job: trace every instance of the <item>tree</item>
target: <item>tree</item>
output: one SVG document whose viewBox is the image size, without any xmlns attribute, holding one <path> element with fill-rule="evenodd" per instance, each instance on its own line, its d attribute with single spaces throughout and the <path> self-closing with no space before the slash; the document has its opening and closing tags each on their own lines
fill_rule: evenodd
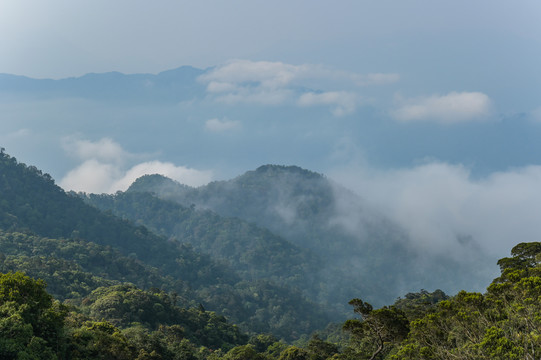
<svg viewBox="0 0 541 360">
<path fill-rule="evenodd" d="M 358 356 L 372 360 L 382 356 L 389 351 L 391 347 L 406 338 L 409 332 L 409 322 L 403 311 L 398 309 L 393 306 L 389 307 L 386 306 L 380 309 L 374 310 L 371 304 L 365 302 L 360 299 L 353 299 L 348 303 L 354 307 L 355 314 L 360 315 L 361 319 L 351 319 L 346 321 L 343 327 L 346 331 L 350 332 L 352 336 L 352 340 L 355 344 L 354 348 Z"/>
<path fill-rule="evenodd" d="M 287 348 L 281 353 L 281 354 L 278 360 L 308 360 L 309 356 L 308 351 L 305 350 L 301 348 L 295 346 L 291 346 Z"/>
<path fill-rule="evenodd" d="M 0 358 L 5 359 L 25 358 L 34 359 L 48 358 L 53 359 L 61 352 L 63 343 L 62 332 L 67 309 L 54 300 L 45 290 L 46 283 L 41 280 L 34 280 L 20 272 L 16 273 L 0 274 Z"/>
</svg>

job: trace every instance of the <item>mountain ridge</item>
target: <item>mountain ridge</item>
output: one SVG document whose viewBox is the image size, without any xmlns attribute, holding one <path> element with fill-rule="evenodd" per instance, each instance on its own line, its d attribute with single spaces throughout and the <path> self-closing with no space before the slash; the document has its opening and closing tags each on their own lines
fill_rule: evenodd
<svg viewBox="0 0 541 360">
<path fill-rule="evenodd" d="M 112 258 L 110 248 L 121 254 L 121 260 L 127 264 L 131 261 L 142 262 L 159 281 L 146 286 L 167 286 L 167 291 L 175 291 L 190 297 L 192 301 L 203 303 L 210 309 L 224 315 L 247 330 L 254 332 L 273 332 L 279 337 L 294 338 L 324 326 L 329 319 L 328 314 L 296 290 L 264 280 L 245 281 L 232 269 L 225 264 L 195 250 L 189 246 L 154 234 L 145 227 L 133 225 L 130 221 L 121 219 L 84 203 L 82 199 L 64 192 L 49 175 L 44 174 L 35 167 L 22 164 L 2 150 L 0 154 L 0 228 L 6 232 L 0 244 L 0 252 L 4 250 L 12 270 L 17 271 L 23 268 L 48 276 L 40 267 L 53 269 L 55 260 L 67 270 L 57 273 L 68 276 L 86 269 L 77 264 L 89 256 L 80 250 L 75 257 L 63 248 L 92 248 L 92 243 L 98 244 L 97 253 L 104 252 L 100 259 Z M 36 249 L 49 238 L 55 244 L 61 243 L 54 252 L 55 256 L 49 259 L 43 257 L 45 253 Z M 18 231 L 38 236 L 37 240 L 8 235 Z M 28 248 L 26 253 L 16 250 L 21 246 Z M 126 280 L 106 276 L 104 280 Z M 100 280 L 97 284 L 107 284 Z"/>
<path fill-rule="evenodd" d="M 41 99 L 48 99 L 60 97 L 71 98 L 78 97 L 108 102 L 119 101 L 120 103 L 132 101 L 137 101 L 142 104 L 155 103 L 172 103 L 193 98 L 195 96 L 201 96 L 204 91 L 204 86 L 197 82 L 197 78 L 207 71 L 188 66 L 182 66 L 174 69 L 163 71 L 157 74 L 126 74 L 116 71 L 101 73 L 88 73 L 78 77 L 71 77 L 59 79 L 36 79 L 22 75 L 0 74 L 0 93 L 4 92 L 12 97 L 17 96 L 24 98 Z"/>
<path fill-rule="evenodd" d="M 196 188 L 189 187 L 162 176 L 148 175 L 137 179 L 126 192 L 147 191 L 163 199 L 172 200 L 184 206 L 213 211 L 221 216 L 237 218 L 267 229 L 300 247 L 312 251 L 322 259 L 320 273 L 327 277 L 327 288 L 318 300 L 324 303 L 331 301 L 335 304 L 345 303 L 357 293 L 375 304 L 391 303 L 401 294 L 428 287 L 442 288 L 447 292 L 459 291 L 458 287 L 478 289 L 485 279 L 468 276 L 461 280 L 468 284 L 457 285 L 455 279 L 458 275 L 479 271 L 487 261 L 483 254 L 469 244 L 461 244 L 461 251 L 468 254 L 468 259 L 454 259 L 443 254 L 427 256 L 413 241 L 403 229 L 388 218 L 366 204 L 359 196 L 322 175 L 297 166 L 264 165 L 229 180 L 216 181 Z"/>
</svg>

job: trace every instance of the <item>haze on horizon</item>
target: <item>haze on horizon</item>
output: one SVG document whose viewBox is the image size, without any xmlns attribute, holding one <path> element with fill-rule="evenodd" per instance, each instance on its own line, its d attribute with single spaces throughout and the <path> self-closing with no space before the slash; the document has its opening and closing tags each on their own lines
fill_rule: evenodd
<svg viewBox="0 0 541 360">
<path fill-rule="evenodd" d="M 10 154 L 51 174 L 62 187 L 78 191 L 111 192 L 124 189 L 138 176 L 156 171 L 193 186 L 232 177 L 263 164 L 292 164 L 325 174 L 352 189 L 372 205 L 407 229 L 411 236 L 426 242 L 443 245 L 466 235 L 502 257 L 516 242 L 541 240 L 541 144 L 541 21 L 541 2 L 469 1 L 440 2 L 426 1 L 297 1 L 293 2 L 235 1 L 162 2 L 150 5 L 144 1 L 86 2 L 21 0 L 0 2 L 0 73 L 20 75 L 38 79 L 80 77 L 88 73 L 156 74 L 185 65 L 201 70 L 195 84 L 202 93 L 175 103 L 124 103 L 100 100 L 90 96 L 41 98 L 21 97 L 10 91 L 0 92 L 0 143 Z"/>
</svg>

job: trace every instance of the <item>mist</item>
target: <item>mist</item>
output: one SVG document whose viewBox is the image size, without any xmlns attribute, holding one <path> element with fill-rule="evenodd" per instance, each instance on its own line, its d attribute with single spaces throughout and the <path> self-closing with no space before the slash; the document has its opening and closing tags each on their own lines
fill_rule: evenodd
<svg viewBox="0 0 541 360">
<path fill-rule="evenodd" d="M 541 224 L 539 217 L 541 210 L 541 166 L 529 166 L 497 172 L 481 177 L 474 177 L 471 170 L 463 165 L 432 161 L 414 167 L 384 170 L 363 166 L 336 169 L 332 171 L 330 176 L 340 183 L 356 192 L 370 205 L 399 225 L 406 231 L 413 246 L 433 254 L 446 254 L 459 259 L 465 256 L 471 248 L 477 248 L 494 260 L 508 255 L 513 246 L 521 242 L 539 241 L 541 237 Z"/>
</svg>

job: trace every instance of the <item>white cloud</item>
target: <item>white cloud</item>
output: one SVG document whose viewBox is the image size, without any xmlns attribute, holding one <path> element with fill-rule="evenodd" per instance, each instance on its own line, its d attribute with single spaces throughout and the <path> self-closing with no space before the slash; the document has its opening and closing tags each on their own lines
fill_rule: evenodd
<svg viewBox="0 0 541 360">
<path fill-rule="evenodd" d="M 381 85 L 396 82 L 400 77 L 396 74 L 390 74 L 378 73 L 365 75 L 337 70 L 319 65 L 307 64 L 295 65 L 279 62 L 236 60 L 215 68 L 207 73 L 199 77 L 199 81 L 207 85 L 207 91 L 210 97 L 219 102 L 230 104 L 246 103 L 268 105 L 296 104 L 300 106 L 323 105 L 331 105 L 333 114 L 340 116 L 355 111 L 356 107 L 356 101 L 351 101 L 352 96 L 358 97 L 355 93 L 361 86 Z M 322 91 L 322 94 L 317 94 L 307 88 Z M 343 99 L 336 99 L 339 94 Z"/>
<path fill-rule="evenodd" d="M 315 93 L 311 92 L 303 94 L 299 97 L 298 102 L 299 106 L 310 106 L 327 105 L 332 107 L 331 112 L 336 116 L 343 116 L 354 112 L 359 104 L 361 104 L 361 97 L 357 94 L 349 92 L 342 91 L 338 92 L 331 92 Z"/>
<path fill-rule="evenodd" d="M 216 97 L 216 101 L 231 105 L 242 103 L 251 104 L 268 105 L 272 106 L 286 104 L 295 96 L 294 92 L 288 89 L 268 89 L 259 87 L 254 89 L 241 87 L 237 91 L 225 93 L 222 95 Z"/>
<path fill-rule="evenodd" d="M 490 98 L 485 94 L 478 92 L 453 92 L 442 96 L 436 95 L 412 99 L 400 99 L 401 106 L 390 113 L 397 121 L 407 122 L 424 121 L 448 124 L 472 121 L 484 120 L 490 115 L 492 106 Z"/>
<path fill-rule="evenodd" d="M 68 190 L 79 191 L 91 193 L 111 193 L 111 186 L 116 180 L 118 178 L 122 176 L 121 170 L 114 164 L 101 162 L 95 159 L 91 159 L 85 161 L 74 169 L 70 171 L 60 180 L 59 184 L 63 189 Z"/>
<path fill-rule="evenodd" d="M 122 149 L 122 147 L 109 138 L 103 138 L 96 142 L 69 137 L 64 139 L 63 144 L 64 148 L 68 153 L 68 154 L 81 160 L 92 159 L 108 162 L 121 163 L 133 156 L 131 154 Z"/>
<path fill-rule="evenodd" d="M 123 176 L 114 182 L 110 187 L 109 192 L 114 192 L 118 190 L 125 190 L 138 178 L 146 174 L 158 174 L 163 175 L 186 185 L 193 186 L 200 186 L 209 183 L 212 179 L 212 171 L 202 171 L 181 166 L 177 166 L 169 162 L 151 161 L 135 165 L 123 174 Z"/>
<path fill-rule="evenodd" d="M 301 76 L 310 70 L 310 65 L 302 65 L 298 66 L 279 62 L 236 60 L 221 66 L 217 67 L 208 73 L 200 76 L 200 81 L 211 84 L 215 83 L 228 84 L 235 84 L 258 83 L 260 87 L 269 88 L 277 88 L 287 86 L 296 78 Z"/>
<path fill-rule="evenodd" d="M 511 248 L 519 242 L 539 241 L 541 237 L 541 223 L 538 218 L 541 211 L 541 166 L 529 166 L 504 172 L 498 172 L 480 179 L 474 179 L 465 166 L 434 162 L 411 168 L 380 171 L 364 167 L 355 169 L 351 168 L 335 171 L 331 176 L 336 180 L 354 190 L 383 214 L 391 218 L 408 232 L 414 245 L 429 253 L 433 252 L 452 255 L 458 257 L 468 256 L 468 248 L 461 245 L 460 240 L 469 239 L 485 253 L 496 259 L 508 255 Z"/>
<path fill-rule="evenodd" d="M 241 125 L 240 121 L 236 121 L 224 119 L 222 120 L 215 118 L 211 119 L 210 119 L 205 122 L 205 129 L 212 132 L 221 132 L 231 130 L 237 128 L 239 128 Z"/>
<path fill-rule="evenodd" d="M 72 141 L 65 144 L 65 151 L 72 151 L 83 162 L 67 173 L 59 182 L 60 186 L 66 190 L 81 191 L 91 193 L 112 193 L 126 190 L 137 178 L 146 174 L 160 174 L 190 186 L 199 186 L 212 181 L 212 172 L 193 169 L 182 166 L 177 166 L 169 162 L 149 161 L 136 164 L 126 165 L 128 161 L 135 159 L 139 156 L 127 152 L 117 143 L 110 139 L 106 138 L 95 142 L 84 140 Z"/>
</svg>

